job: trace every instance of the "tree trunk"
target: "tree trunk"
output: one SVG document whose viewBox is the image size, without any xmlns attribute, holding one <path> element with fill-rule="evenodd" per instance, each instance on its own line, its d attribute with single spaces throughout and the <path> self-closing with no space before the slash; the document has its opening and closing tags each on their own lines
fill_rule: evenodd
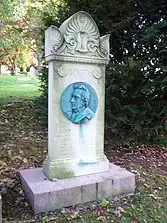
<svg viewBox="0 0 167 223">
<path fill-rule="evenodd" d="M 37 75 L 41 72 L 42 68 L 41 64 L 42 60 L 42 55 L 39 53 L 37 53 Z"/>
<path fill-rule="evenodd" d="M 11 66 L 11 67 L 10 71 L 12 77 L 13 76 L 15 75 L 15 60 L 13 60 L 13 62 Z"/>
</svg>

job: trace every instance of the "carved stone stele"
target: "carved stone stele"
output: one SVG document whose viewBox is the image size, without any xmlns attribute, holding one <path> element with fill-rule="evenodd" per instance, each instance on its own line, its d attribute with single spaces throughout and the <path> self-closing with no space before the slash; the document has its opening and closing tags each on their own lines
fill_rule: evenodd
<svg viewBox="0 0 167 223">
<path fill-rule="evenodd" d="M 93 19 L 85 12 L 81 11 L 76 13 L 67 20 L 58 28 L 54 26 L 49 27 L 46 31 L 45 42 L 45 54 L 48 65 L 49 74 L 48 83 L 48 153 L 42 169 L 21 170 L 21 179 L 25 189 L 26 193 L 35 213 L 50 211 L 64 207 L 67 207 L 99 199 L 101 200 L 116 195 L 134 193 L 135 187 L 135 175 L 110 163 L 104 153 L 104 127 L 105 83 L 105 71 L 106 65 L 109 61 L 109 35 L 100 37 L 99 31 Z"/>
<path fill-rule="evenodd" d="M 90 15 L 85 12 L 81 11 L 72 16 L 61 25 L 59 29 L 53 25 L 49 27 L 46 31 L 45 53 L 46 61 L 53 59 L 53 54 L 58 60 L 58 57 L 61 61 L 63 56 L 67 58 L 73 56 L 75 61 L 75 57 L 83 59 L 83 57 L 93 59 L 95 63 L 99 63 L 99 60 L 104 60 L 103 64 L 109 62 L 109 41 L 110 35 L 108 34 L 104 36 L 100 37 L 98 28 L 96 24 Z"/>
<path fill-rule="evenodd" d="M 98 27 L 90 15 L 85 12 L 81 11 L 74 14 L 68 19 L 58 28 L 52 25 L 46 30 L 45 43 L 45 56 L 49 66 L 49 85 L 48 115 L 48 155 L 44 164 L 43 170 L 45 175 L 52 180 L 84 175 L 89 174 L 106 171 L 109 169 L 109 162 L 104 153 L 104 112 L 105 90 L 105 69 L 106 65 L 109 61 L 109 35 L 100 37 Z"/>
</svg>

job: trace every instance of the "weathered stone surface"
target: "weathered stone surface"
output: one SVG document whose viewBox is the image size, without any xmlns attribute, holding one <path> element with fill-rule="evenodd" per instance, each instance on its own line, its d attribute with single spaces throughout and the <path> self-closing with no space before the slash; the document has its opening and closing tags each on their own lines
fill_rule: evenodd
<svg viewBox="0 0 167 223">
<path fill-rule="evenodd" d="M 94 173 L 107 171 L 109 167 L 109 162 L 104 154 L 104 111 L 105 89 L 105 67 L 109 60 L 109 34 L 101 37 L 97 26 L 91 16 L 85 12 L 81 11 L 76 13 L 67 20 L 58 28 L 54 26 L 50 26 L 46 31 L 45 42 L 45 56 L 49 66 L 49 85 L 48 118 L 48 156 L 44 164 L 43 172 L 51 180 L 58 178 L 60 179 Z M 82 83 L 83 91 L 88 91 L 87 96 L 80 95 L 85 108 L 78 116 L 72 116 L 76 112 L 73 107 L 73 95 L 72 88 L 77 83 Z M 86 110 L 89 113 L 80 119 Z M 85 104 L 86 97 L 87 99 Z"/>
<path fill-rule="evenodd" d="M 135 175 L 124 169 L 114 165 L 110 163 L 110 167 L 109 171 L 77 177 L 70 178 L 66 179 L 62 179 L 55 182 L 50 181 L 44 176 L 41 168 L 35 169 L 23 170 L 20 172 L 21 180 L 23 185 L 29 201 L 33 209 L 34 213 L 38 213 L 47 211 L 51 211 L 65 207 L 88 202 L 113 196 L 123 194 L 133 194 L 135 189 Z"/>
<path fill-rule="evenodd" d="M 46 31 L 45 40 L 45 56 L 47 61 L 55 60 L 74 61 L 78 62 L 85 63 L 107 64 L 109 60 L 109 39 L 110 35 L 108 34 L 104 36 L 100 37 L 100 34 L 97 26 L 95 22 L 89 14 L 83 11 L 79 11 L 73 15 L 68 19 L 58 28 L 53 25 L 49 27 Z"/>
</svg>

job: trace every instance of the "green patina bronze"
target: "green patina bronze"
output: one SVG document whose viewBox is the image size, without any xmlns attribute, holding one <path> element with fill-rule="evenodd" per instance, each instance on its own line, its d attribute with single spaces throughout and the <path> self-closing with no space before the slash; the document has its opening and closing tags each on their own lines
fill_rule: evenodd
<svg viewBox="0 0 167 223">
<path fill-rule="evenodd" d="M 98 98 L 96 92 L 92 86 L 84 82 L 75 82 L 66 87 L 66 88 L 63 92 L 61 98 L 61 107 L 65 117 L 74 123 L 79 124 L 85 123 L 90 120 L 94 117 L 98 106 Z"/>
</svg>

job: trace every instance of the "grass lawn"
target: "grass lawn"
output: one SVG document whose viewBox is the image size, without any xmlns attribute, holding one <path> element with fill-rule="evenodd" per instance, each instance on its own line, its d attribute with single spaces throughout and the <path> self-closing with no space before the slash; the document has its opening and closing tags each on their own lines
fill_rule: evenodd
<svg viewBox="0 0 167 223">
<path fill-rule="evenodd" d="M 44 213 L 34 216 L 23 190 L 19 177 L 18 171 L 22 169 L 42 167 L 47 154 L 47 128 L 39 115 L 40 109 L 34 102 L 33 98 L 40 95 L 38 88 L 38 81 L 35 77 L 28 80 L 19 79 L 26 76 L 20 76 L 8 77 L 0 76 L 0 194 L 2 195 L 3 207 L 2 211 L 3 217 L 3 222 L 23 222 L 27 223 L 34 222 L 44 223 L 49 222 L 64 223 L 68 222 L 77 223 L 90 223 L 94 222 L 117 223 L 167 223 L 167 148 L 163 147 L 142 145 L 137 148 L 129 146 L 114 145 L 109 133 L 105 138 L 105 153 L 109 160 L 113 163 L 129 170 L 136 174 L 136 191 L 135 195 L 128 197 L 116 197 L 113 199 L 105 199 L 102 201 L 89 203 L 67 208 L 61 210 L 48 213 Z M 29 99 L 20 101 L 20 103 L 15 103 L 15 99 Z"/>
<path fill-rule="evenodd" d="M 39 90 L 39 82 L 37 77 L 30 77 L 23 75 L 19 75 L 15 76 L 0 76 L 0 104 L 9 103 L 14 99 L 18 100 L 19 99 L 28 99 L 32 98 L 37 97 L 41 94 Z"/>
</svg>

